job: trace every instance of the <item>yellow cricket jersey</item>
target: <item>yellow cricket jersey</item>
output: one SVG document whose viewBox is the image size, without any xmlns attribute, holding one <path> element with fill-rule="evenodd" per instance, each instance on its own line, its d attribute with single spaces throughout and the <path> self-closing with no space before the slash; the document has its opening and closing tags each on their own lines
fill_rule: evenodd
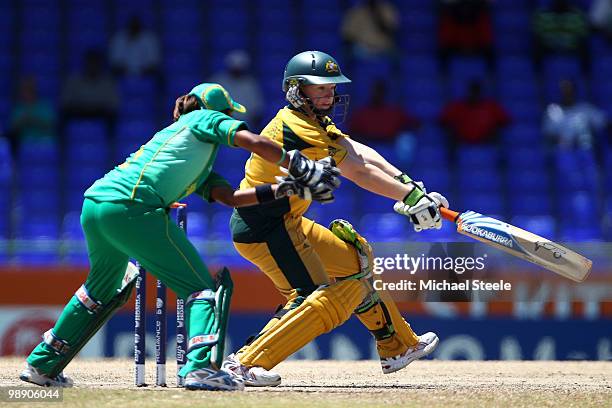
<svg viewBox="0 0 612 408">
<path fill-rule="evenodd" d="M 340 131 L 327 116 L 322 122 L 289 107 L 284 107 L 276 115 L 261 132 L 263 136 L 271 139 L 288 151 L 296 149 L 309 158 L 315 160 L 319 160 L 329 156 L 333 157 L 337 164 L 342 163 L 348 152 L 340 143 L 342 139 L 349 136 Z M 233 235 L 236 242 L 250 242 L 259 241 L 264 232 L 289 213 L 293 216 L 299 217 L 306 212 L 311 202 L 295 196 L 286 199 L 278 200 L 272 203 L 262 204 L 235 210 L 231 222 Z M 253 153 L 245 165 L 245 176 L 240 185 L 240 189 L 245 189 L 268 183 L 277 183 L 275 177 L 285 175 L 277 164 L 271 163 Z"/>
<path fill-rule="evenodd" d="M 319 160 L 329 156 L 333 157 L 338 165 L 346 158 L 346 150 L 340 143 L 341 139 L 349 136 L 340 131 L 327 116 L 323 124 L 296 110 L 286 107 L 281 109 L 262 131 L 262 135 L 275 141 L 287 151 L 296 149 L 312 160 Z M 244 189 L 267 183 L 276 183 L 275 177 L 285 175 L 276 164 L 268 162 L 258 155 L 252 154 L 245 166 L 245 176 L 240 185 L 240 189 Z M 307 210 L 310 202 L 295 196 L 291 198 L 291 212 L 302 214 Z"/>
</svg>

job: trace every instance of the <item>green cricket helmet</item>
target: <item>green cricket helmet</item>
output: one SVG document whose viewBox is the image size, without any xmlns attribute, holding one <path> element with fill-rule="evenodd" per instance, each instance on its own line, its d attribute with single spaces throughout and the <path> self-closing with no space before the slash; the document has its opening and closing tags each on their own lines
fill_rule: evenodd
<svg viewBox="0 0 612 408">
<path fill-rule="evenodd" d="M 282 88 L 285 93 L 293 82 L 302 85 L 316 84 L 314 85 L 334 83 L 338 84 L 351 82 L 351 80 L 342 74 L 340 67 L 335 59 L 330 55 L 320 51 L 306 51 L 296 55 L 290 59 L 285 67 Z"/>
<path fill-rule="evenodd" d="M 304 51 L 291 58 L 287 64 L 283 77 L 283 92 L 287 92 L 290 86 L 333 84 L 346 84 L 352 81 L 343 75 L 339 65 L 335 58 L 330 55 L 320 51 Z M 334 116 L 337 108 L 341 109 L 341 118 L 336 123 L 342 122 L 346 116 L 350 99 L 348 95 L 340 95 L 336 94 L 332 107 L 325 111 L 321 111 L 314 108 L 308 98 L 303 98 L 311 105 L 311 110 L 319 116 Z"/>
</svg>

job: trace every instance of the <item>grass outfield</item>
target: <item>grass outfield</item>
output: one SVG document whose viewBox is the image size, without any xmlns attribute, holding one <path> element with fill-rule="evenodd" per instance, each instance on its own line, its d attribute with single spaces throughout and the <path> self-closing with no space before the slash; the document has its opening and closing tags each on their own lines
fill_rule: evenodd
<svg viewBox="0 0 612 408">
<path fill-rule="evenodd" d="M 9 404 L 0 402 L 0 406 L 16 407 L 27 406 L 114 407 L 184 407 L 196 404 L 207 407 L 324 407 L 398 406 L 433 407 L 481 407 L 485 406 L 506 407 L 597 407 L 612 406 L 612 362 L 473 362 L 417 361 L 402 371 L 389 375 L 382 375 L 376 362 L 315 361 L 296 361 L 283 363 L 276 368 L 283 377 L 282 385 L 275 388 L 248 388 L 246 392 L 197 392 L 174 388 L 174 364 L 168 365 L 169 388 L 151 387 L 139 388 L 133 387 L 133 361 L 124 360 L 75 360 L 65 371 L 75 380 L 76 388 L 65 390 L 63 403 Z M 0 386 L 26 386 L 16 378 L 23 365 L 22 359 L 0 359 Z M 148 363 L 148 383 L 153 383 L 154 362 Z"/>
</svg>

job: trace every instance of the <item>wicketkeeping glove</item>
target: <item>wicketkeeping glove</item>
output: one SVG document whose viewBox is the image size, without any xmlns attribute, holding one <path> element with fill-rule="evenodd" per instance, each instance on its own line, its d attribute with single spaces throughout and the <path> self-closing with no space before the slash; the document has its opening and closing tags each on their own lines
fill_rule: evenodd
<svg viewBox="0 0 612 408">
<path fill-rule="evenodd" d="M 303 199 L 311 201 L 318 201 L 325 204 L 333 202 L 334 200 L 333 189 L 336 188 L 319 181 L 318 185 L 311 187 L 305 186 L 290 176 L 285 177 L 276 177 L 278 183 L 278 187 L 275 193 L 276 198 L 288 197 L 291 196 L 296 195 Z"/>
<path fill-rule="evenodd" d="M 299 88 L 299 84 L 293 84 L 289 86 L 289 87 L 286 93 L 286 99 L 293 107 L 298 108 L 302 107 L 306 101 L 302 95 Z"/>
<path fill-rule="evenodd" d="M 297 150 L 293 150 L 287 153 L 290 158 L 288 174 L 303 185 L 310 187 L 316 186 L 321 182 L 335 190 L 340 184 L 339 176 L 341 171 L 336 167 L 335 162 L 331 157 L 327 157 L 316 162 L 307 158 Z"/>
</svg>

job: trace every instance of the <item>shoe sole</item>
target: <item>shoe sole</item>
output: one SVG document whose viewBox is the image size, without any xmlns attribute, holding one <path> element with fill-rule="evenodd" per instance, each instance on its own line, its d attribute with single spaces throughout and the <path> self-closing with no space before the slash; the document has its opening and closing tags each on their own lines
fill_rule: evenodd
<svg viewBox="0 0 612 408">
<path fill-rule="evenodd" d="M 281 384 L 282 379 L 280 379 L 277 381 L 264 384 L 262 383 L 257 383 L 249 381 L 245 381 L 245 385 L 251 387 L 275 387 Z"/>
<path fill-rule="evenodd" d="M 422 358 L 432 353 L 436 349 L 440 338 L 436 337 L 435 341 L 430 344 L 423 349 L 419 354 L 406 361 L 404 365 L 399 366 L 386 370 L 383 369 L 383 374 L 390 374 L 398 371 L 404 368 L 410 364 L 414 361 Z"/>
<path fill-rule="evenodd" d="M 211 384 L 203 383 L 186 383 L 183 387 L 189 390 L 195 390 L 218 391 L 242 391 L 243 389 L 242 387 L 223 385 L 216 383 L 209 383 Z"/>
</svg>

